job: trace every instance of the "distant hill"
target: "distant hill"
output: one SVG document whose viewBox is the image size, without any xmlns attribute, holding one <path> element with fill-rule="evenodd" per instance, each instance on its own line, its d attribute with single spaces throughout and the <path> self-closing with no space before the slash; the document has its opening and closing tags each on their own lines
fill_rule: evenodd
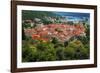
<svg viewBox="0 0 100 73">
<path fill-rule="evenodd" d="M 61 16 L 54 13 L 55 12 L 42 11 L 38 11 L 26 10 L 22 10 L 22 20 L 31 19 L 38 18 L 43 19 L 44 16 L 48 16 L 52 17 Z"/>
</svg>

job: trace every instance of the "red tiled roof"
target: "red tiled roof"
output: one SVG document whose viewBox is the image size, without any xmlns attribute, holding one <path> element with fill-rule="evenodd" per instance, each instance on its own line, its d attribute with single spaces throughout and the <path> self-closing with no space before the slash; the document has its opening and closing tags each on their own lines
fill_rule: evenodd
<svg viewBox="0 0 100 73">
<path fill-rule="evenodd" d="M 25 34 L 30 34 L 28 35 L 32 36 L 33 39 L 40 39 L 40 38 L 43 39 L 48 40 L 52 37 L 56 37 L 60 40 L 62 41 L 69 40 L 71 37 L 76 36 L 80 36 L 80 34 L 81 34 L 86 31 L 85 30 L 84 26 L 79 24 L 80 25 L 75 25 L 61 24 L 48 24 L 50 25 L 45 25 L 42 27 L 34 28 L 30 29 L 26 29 L 25 32 Z M 36 38 L 36 35 L 41 36 Z M 57 28 L 58 30 L 59 31 L 56 30 Z"/>
</svg>

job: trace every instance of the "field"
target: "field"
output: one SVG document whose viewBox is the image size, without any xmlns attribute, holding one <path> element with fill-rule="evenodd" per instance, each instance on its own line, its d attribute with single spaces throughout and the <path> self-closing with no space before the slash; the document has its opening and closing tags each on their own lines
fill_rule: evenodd
<svg viewBox="0 0 100 73">
<path fill-rule="evenodd" d="M 90 28 L 89 17 L 90 17 L 88 13 L 81 13 L 63 12 L 59 12 L 35 11 L 23 10 L 22 13 L 22 62 L 31 62 L 48 61 L 53 61 L 70 60 L 78 60 L 89 59 L 90 57 Z"/>
</svg>

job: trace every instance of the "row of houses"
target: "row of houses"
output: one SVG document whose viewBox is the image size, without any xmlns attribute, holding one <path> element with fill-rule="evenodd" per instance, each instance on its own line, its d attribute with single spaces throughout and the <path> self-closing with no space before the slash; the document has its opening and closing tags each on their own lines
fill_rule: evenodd
<svg viewBox="0 0 100 73">
<path fill-rule="evenodd" d="M 57 17 L 58 16 L 54 17 L 49 17 L 45 16 L 44 18 L 48 21 L 51 21 L 53 23 L 67 23 L 68 21 L 67 22 L 66 17 L 62 16 L 61 18 L 61 16 Z"/>
<path fill-rule="evenodd" d="M 21 22 L 25 25 L 29 25 L 29 28 L 32 27 L 30 28 L 35 27 L 43 27 L 44 25 L 52 23 L 53 24 L 68 24 L 72 25 L 77 24 L 81 24 L 85 23 L 89 24 L 89 20 L 87 20 L 87 22 L 85 17 L 82 21 L 82 19 L 78 19 L 74 17 L 68 16 L 56 17 L 58 16 L 54 17 L 44 16 L 42 19 L 38 18 L 36 18 L 28 20 L 24 20 Z M 47 22 L 49 23 L 44 23 Z"/>
<path fill-rule="evenodd" d="M 59 41 L 63 41 L 61 42 L 68 41 L 71 37 L 78 36 L 85 36 L 85 29 L 83 25 L 81 24 L 75 25 L 71 25 L 65 24 L 67 25 L 63 24 L 48 24 L 50 25 L 46 25 L 44 26 L 39 28 L 25 29 L 24 30 L 26 35 L 29 36 L 29 35 L 34 39 L 40 40 L 41 39 L 47 41 L 52 39 L 52 37 L 57 37 L 55 38 L 59 39 Z"/>
</svg>

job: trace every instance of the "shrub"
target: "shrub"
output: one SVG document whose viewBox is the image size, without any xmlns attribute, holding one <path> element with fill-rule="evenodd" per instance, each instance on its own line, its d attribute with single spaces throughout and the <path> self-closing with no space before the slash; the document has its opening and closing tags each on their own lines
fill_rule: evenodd
<svg viewBox="0 0 100 73">
<path fill-rule="evenodd" d="M 55 50 L 53 46 L 55 46 L 51 43 L 46 42 L 48 43 L 46 43 L 42 42 L 41 43 L 37 45 L 38 52 L 40 53 L 38 56 L 39 61 L 49 61 L 56 60 L 56 55 Z"/>
<path fill-rule="evenodd" d="M 58 47 L 56 50 L 56 60 L 64 60 L 65 59 L 64 52 L 64 47 Z"/>
<path fill-rule="evenodd" d="M 60 43 L 59 42 L 59 40 L 57 38 L 53 37 L 51 43 L 56 44 Z"/>
<path fill-rule="evenodd" d="M 84 48 L 86 47 L 80 42 L 82 41 L 77 40 L 73 40 L 75 41 L 70 42 L 68 46 L 67 48 L 66 46 L 65 53 L 66 59 L 70 58 L 68 59 L 85 59 L 89 58 L 89 49 L 88 48 Z M 68 57 L 68 58 L 67 58 L 67 57 Z"/>
<path fill-rule="evenodd" d="M 37 48 L 33 46 L 30 47 L 29 45 L 25 44 L 22 49 L 22 59 L 23 57 L 22 62 L 27 62 L 36 61 L 36 59 L 35 56 L 36 58 Z"/>
</svg>

